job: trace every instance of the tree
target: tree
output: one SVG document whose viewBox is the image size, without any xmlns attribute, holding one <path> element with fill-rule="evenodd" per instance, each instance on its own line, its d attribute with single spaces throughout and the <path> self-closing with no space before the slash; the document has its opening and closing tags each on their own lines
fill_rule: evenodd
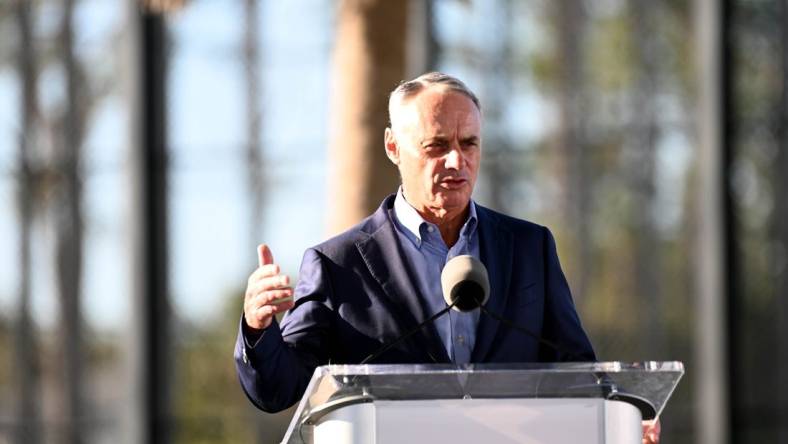
<svg viewBox="0 0 788 444">
<path fill-rule="evenodd" d="M 504 0 L 496 5 L 495 26 L 500 36 L 500 45 L 496 48 L 489 48 L 485 65 L 489 67 L 492 74 L 485 76 L 483 113 L 485 122 L 485 132 L 483 161 L 481 165 L 488 189 L 488 205 L 499 211 L 511 210 L 507 205 L 511 200 L 506 198 L 506 190 L 513 180 L 511 164 L 515 152 L 507 132 L 505 116 L 506 104 L 512 89 L 512 52 L 511 31 L 512 5 L 510 0 Z"/>
<path fill-rule="evenodd" d="M 260 136 L 261 120 L 261 103 L 260 99 L 261 89 L 259 83 L 259 68 L 260 62 L 258 36 L 258 0 L 246 0 L 244 4 L 244 17 L 245 15 L 243 46 L 243 60 L 246 88 L 246 106 L 247 128 L 246 155 L 247 185 L 251 207 L 250 228 L 250 236 L 252 244 L 258 243 L 261 238 L 261 228 L 260 220 L 262 215 L 264 186 L 263 179 L 263 171 L 264 165 L 262 160 Z"/>
<path fill-rule="evenodd" d="M 394 190 L 398 182 L 396 170 L 385 155 L 382 141 L 387 119 L 387 94 L 404 78 L 406 58 L 406 33 L 408 2 L 384 0 L 342 0 L 339 5 L 333 63 L 332 109 L 330 151 L 329 194 L 329 231 L 336 233 L 356 223 L 375 209 L 383 198 Z"/>
<path fill-rule="evenodd" d="M 36 90 L 37 72 L 32 34 L 32 3 L 27 1 L 19 0 L 15 2 L 20 38 L 20 46 L 18 56 L 18 74 L 22 90 L 21 110 L 22 122 L 19 140 L 19 173 L 18 202 L 20 237 L 20 275 L 19 304 L 15 344 L 15 356 L 19 422 L 15 438 L 18 443 L 40 443 L 40 410 L 38 406 L 40 398 L 37 384 L 39 380 L 40 370 L 38 359 L 38 346 L 30 313 L 31 247 L 31 234 L 36 180 L 31 161 L 32 157 L 34 131 L 38 102 Z"/>
<path fill-rule="evenodd" d="M 81 419 L 85 414 L 83 396 L 83 346 L 80 296 L 83 255 L 83 236 L 81 147 L 87 119 L 88 104 L 83 94 L 84 74 L 75 54 L 73 22 L 74 10 L 74 0 L 65 0 L 59 39 L 61 45 L 60 52 L 66 77 L 66 104 L 56 126 L 60 131 L 56 160 L 56 168 L 59 173 L 60 182 L 59 193 L 55 208 L 57 286 L 61 307 L 59 352 L 62 356 L 64 375 L 60 382 L 61 403 L 60 407 L 65 429 L 59 437 L 63 442 L 76 443 L 84 441 Z"/>
<path fill-rule="evenodd" d="M 573 253 L 575 263 L 573 285 L 574 293 L 581 298 L 587 295 L 592 263 L 591 259 L 590 216 L 592 194 L 591 183 L 591 174 L 588 156 L 590 145 L 585 138 L 585 77 L 584 67 L 585 59 L 582 45 L 586 34 L 585 13 L 582 3 L 572 0 L 564 0 L 554 3 L 558 46 L 556 54 L 557 60 L 557 84 L 559 116 L 556 137 L 556 154 L 558 158 L 558 179 L 561 184 L 561 212 L 569 234 L 569 242 L 574 246 Z"/>
<path fill-rule="evenodd" d="M 657 82 L 660 39 L 653 26 L 654 16 L 658 15 L 650 3 L 643 0 L 636 0 L 630 3 L 635 77 L 631 92 L 633 114 L 629 123 L 626 147 L 631 164 L 627 164 L 628 181 L 634 193 L 631 207 L 634 268 L 633 296 L 638 298 L 645 310 L 639 311 L 644 314 L 640 321 L 645 327 L 643 343 L 654 357 L 661 356 L 665 348 L 664 334 L 662 327 L 662 302 L 659 278 L 661 251 L 655 225 L 655 211 L 656 191 L 655 178 L 657 143 L 660 128 L 656 113 Z"/>
</svg>

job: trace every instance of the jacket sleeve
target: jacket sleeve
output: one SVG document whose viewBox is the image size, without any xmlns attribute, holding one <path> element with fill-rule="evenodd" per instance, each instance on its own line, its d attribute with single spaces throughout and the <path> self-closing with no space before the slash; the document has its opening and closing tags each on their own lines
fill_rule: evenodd
<svg viewBox="0 0 788 444">
<path fill-rule="evenodd" d="M 557 253 L 555 240 L 549 229 L 544 228 L 544 254 L 546 294 L 544 312 L 543 336 L 559 345 L 563 351 L 554 350 L 542 345 L 539 353 L 541 362 L 576 361 L 595 361 L 596 357 L 591 344 L 582 326 L 574 305 L 568 283 L 561 268 Z"/>
<path fill-rule="evenodd" d="M 270 413 L 281 411 L 296 403 L 302 396 L 316 367 L 327 363 L 330 355 L 330 334 L 334 313 L 329 304 L 331 285 L 324 271 L 321 254 L 311 248 L 305 252 L 299 275 L 299 280 L 294 292 L 295 305 L 285 316 L 281 325 L 274 320 L 258 339 L 246 337 L 244 330 L 244 319 L 242 315 L 235 346 L 234 355 L 236 368 L 242 388 L 251 401 L 259 408 Z"/>
</svg>

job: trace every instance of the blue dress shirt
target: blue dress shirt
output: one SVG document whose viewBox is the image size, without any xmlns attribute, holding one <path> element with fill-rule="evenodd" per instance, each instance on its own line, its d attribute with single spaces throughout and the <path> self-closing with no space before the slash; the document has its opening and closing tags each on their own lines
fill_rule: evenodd
<svg viewBox="0 0 788 444">
<path fill-rule="evenodd" d="M 475 204 L 471 200 L 468 217 L 461 229 L 459 239 L 450 249 L 444 242 L 436 225 L 425 221 L 413 207 L 405 200 L 400 186 L 394 204 L 395 224 L 398 236 L 408 263 L 412 265 L 411 271 L 416 280 L 415 285 L 419 292 L 427 312 L 433 314 L 446 307 L 442 294 L 440 278 L 442 270 L 446 262 L 455 256 L 468 254 L 480 259 L 477 229 L 477 217 Z M 476 328 L 479 320 L 479 309 L 467 313 L 463 313 L 452 310 L 446 315 L 442 316 L 435 321 L 435 326 L 451 360 L 457 364 L 469 364 L 475 341 Z"/>
</svg>

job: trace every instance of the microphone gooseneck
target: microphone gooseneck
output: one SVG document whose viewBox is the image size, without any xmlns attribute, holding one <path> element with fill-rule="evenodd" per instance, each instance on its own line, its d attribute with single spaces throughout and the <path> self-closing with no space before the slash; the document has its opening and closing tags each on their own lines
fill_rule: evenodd
<svg viewBox="0 0 788 444">
<path fill-rule="evenodd" d="M 468 312 L 478 308 L 487 316 L 489 316 L 507 327 L 518 331 L 534 339 L 541 344 L 572 358 L 581 357 L 576 354 L 530 330 L 511 321 L 496 313 L 490 311 L 484 306 L 489 299 L 490 289 L 488 274 L 485 266 L 481 261 L 469 255 L 461 255 L 453 258 L 446 263 L 441 274 L 441 284 L 443 296 L 447 306 L 402 335 L 365 358 L 358 364 L 366 364 L 379 357 L 396 345 L 415 334 L 425 326 L 445 314 L 452 309 L 462 312 Z"/>
<path fill-rule="evenodd" d="M 381 348 L 367 357 L 358 364 L 361 365 L 366 364 L 374 359 L 378 358 L 390 349 L 416 333 L 429 323 L 434 321 L 436 319 L 445 314 L 454 307 L 453 303 L 433 315 L 395 340 L 385 345 Z"/>
<path fill-rule="evenodd" d="M 368 363 L 378 358 L 393 347 L 415 334 L 428 324 L 447 313 L 452 309 L 463 312 L 471 311 L 485 303 L 489 296 L 489 283 L 486 268 L 479 260 L 469 255 L 462 255 L 453 258 L 447 262 L 441 273 L 441 283 L 444 299 L 447 306 L 390 343 L 384 345 L 361 361 L 359 365 Z"/>
<path fill-rule="evenodd" d="M 441 275 L 441 280 L 444 299 L 448 305 L 454 305 L 455 310 L 465 312 L 480 308 L 483 314 L 491 317 L 507 327 L 516 330 L 557 351 L 567 356 L 578 357 L 576 354 L 530 330 L 511 321 L 498 314 L 487 309 L 485 305 L 489 297 L 490 289 L 488 275 L 486 268 L 482 262 L 470 255 L 462 255 L 451 259 L 446 264 Z"/>
<path fill-rule="evenodd" d="M 553 342 L 546 339 L 532 331 L 513 322 L 505 318 L 500 315 L 490 311 L 483 306 L 481 306 L 482 312 L 500 322 L 505 326 L 518 331 L 534 339 L 541 344 L 545 345 L 558 352 L 574 358 L 579 357 L 577 354 L 566 349 Z"/>
</svg>

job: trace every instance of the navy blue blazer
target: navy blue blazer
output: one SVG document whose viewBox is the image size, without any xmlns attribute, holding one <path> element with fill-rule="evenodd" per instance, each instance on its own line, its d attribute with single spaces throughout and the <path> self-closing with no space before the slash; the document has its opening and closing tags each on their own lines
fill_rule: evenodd
<svg viewBox="0 0 788 444">
<path fill-rule="evenodd" d="M 283 410 L 300 399 L 315 368 L 320 365 L 358 363 L 385 344 L 394 340 L 433 314 L 427 312 L 400 247 L 394 223 L 393 195 L 385 199 L 378 210 L 355 227 L 305 252 L 295 292 L 295 305 L 278 325 L 275 321 L 254 344 L 249 344 L 244 336 L 242 317 L 234 353 L 236 367 L 243 390 L 255 405 L 268 412 Z M 577 315 L 566 280 L 560 266 L 553 237 L 546 227 L 510 217 L 477 205 L 481 262 L 488 268 L 491 292 L 487 308 L 559 345 L 567 354 L 557 351 L 481 313 L 471 363 L 555 362 L 566 360 L 595 360 L 594 352 Z M 380 357 L 373 363 L 450 363 L 449 357 L 433 324 L 429 326 Z"/>
</svg>

